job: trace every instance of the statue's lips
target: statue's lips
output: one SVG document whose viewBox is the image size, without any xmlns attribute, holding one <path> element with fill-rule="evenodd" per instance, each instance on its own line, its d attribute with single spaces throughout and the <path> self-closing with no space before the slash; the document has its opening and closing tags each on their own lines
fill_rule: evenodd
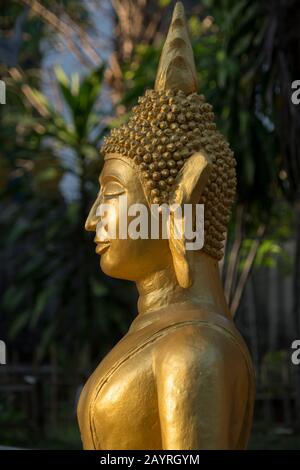
<svg viewBox="0 0 300 470">
<path fill-rule="evenodd" d="M 102 254 L 107 251 L 110 246 L 110 242 L 100 242 L 96 240 L 94 241 L 98 244 L 97 245 L 95 250 L 98 255 Z"/>
</svg>

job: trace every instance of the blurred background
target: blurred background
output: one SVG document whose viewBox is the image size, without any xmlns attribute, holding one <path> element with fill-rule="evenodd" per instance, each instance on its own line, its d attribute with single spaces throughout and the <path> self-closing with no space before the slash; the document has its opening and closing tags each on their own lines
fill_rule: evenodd
<svg viewBox="0 0 300 470">
<path fill-rule="evenodd" d="M 0 105 L 0 338 L 7 344 L 7 365 L 0 365 L 0 446 L 74 449 L 81 448 L 76 419 L 76 403 L 82 386 L 101 359 L 123 335 L 136 314 L 136 292 L 133 284 L 112 279 L 102 274 L 92 241 L 93 235 L 83 232 L 84 221 L 98 189 L 98 176 L 104 161 L 98 150 L 106 133 L 126 120 L 131 108 L 145 89 L 153 87 L 159 56 L 175 2 L 167 0 L 0 0 L 0 79 L 6 83 L 6 104 Z M 291 102 L 292 82 L 300 78 L 300 6 L 298 0 L 185 0 L 185 4 L 199 77 L 201 92 L 214 107 L 219 127 L 229 141 L 237 159 L 238 193 L 230 224 L 224 260 L 220 265 L 226 294 L 236 323 L 251 351 L 257 374 L 257 395 L 251 449 L 300 448 L 300 367 L 291 363 L 291 343 L 300 336 L 300 107 Z"/>
</svg>

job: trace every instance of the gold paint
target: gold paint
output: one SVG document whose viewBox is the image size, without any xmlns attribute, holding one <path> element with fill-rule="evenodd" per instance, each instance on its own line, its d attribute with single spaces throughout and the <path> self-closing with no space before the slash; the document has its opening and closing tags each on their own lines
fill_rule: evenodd
<svg viewBox="0 0 300 470">
<path fill-rule="evenodd" d="M 183 4 L 179 1 L 175 7 L 171 24 L 169 31 L 162 53 L 158 70 L 155 86 L 155 90 L 181 90 L 187 95 L 197 91 L 198 87 L 198 82 L 193 53 L 189 38 Z"/>
<path fill-rule="evenodd" d="M 183 204 L 203 202 L 205 206 L 205 245 L 201 251 L 186 251 L 184 240 L 176 240 L 171 229 L 170 240 L 116 239 L 97 244 L 96 250 L 101 256 L 101 268 L 108 276 L 135 281 L 139 292 L 138 314 L 127 333 L 103 360 L 87 382 L 82 392 L 78 408 L 78 417 L 84 449 L 242 449 L 246 447 L 251 427 L 255 388 L 253 368 L 247 347 L 234 325 L 226 303 L 218 268 L 218 261 L 222 256 L 224 237 L 235 192 L 235 163 L 233 154 L 222 135 L 216 130 L 212 108 L 196 90 L 196 73 L 181 2 L 176 5 L 167 41 L 162 54 L 155 89 L 147 91 L 133 111 L 133 116 L 126 125 L 112 131 L 104 144 L 105 163 L 100 177 L 101 189 L 86 222 L 86 230 L 95 231 L 99 218 L 96 213 L 99 204 L 110 194 L 110 203 L 118 206 L 118 197 L 112 197 L 113 190 L 127 194 L 128 205 L 135 203 L 145 204 L 166 202 Z"/>
</svg>

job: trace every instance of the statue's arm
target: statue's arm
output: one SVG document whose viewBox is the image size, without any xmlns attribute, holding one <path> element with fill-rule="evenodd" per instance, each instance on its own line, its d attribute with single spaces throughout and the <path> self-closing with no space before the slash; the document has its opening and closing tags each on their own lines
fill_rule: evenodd
<svg viewBox="0 0 300 470">
<path fill-rule="evenodd" d="M 200 338 L 192 332 L 184 335 L 178 333 L 167 339 L 157 352 L 155 359 L 155 371 L 163 449 L 169 450 L 200 449 L 229 449 L 235 447 L 242 426 L 247 398 L 247 378 L 244 369 L 240 370 L 239 358 L 232 356 L 232 352 L 213 343 L 218 339 L 212 334 L 210 338 Z M 236 377 L 239 373 L 243 374 L 236 383 Z M 240 398 L 235 395 L 241 393 Z"/>
</svg>

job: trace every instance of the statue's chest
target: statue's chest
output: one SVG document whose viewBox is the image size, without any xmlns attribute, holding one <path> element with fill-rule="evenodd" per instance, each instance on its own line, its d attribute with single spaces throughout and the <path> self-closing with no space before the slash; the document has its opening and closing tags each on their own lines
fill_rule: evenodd
<svg viewBox="0 0 300 470">
<path fill-rule="evenodd" d="M 123 344 L 118 355 L 118 344 L 97 368 L 87 383 L 82 393 L 78 412 L 81 431 L 85 448 L 108 449 L 158 449 L 161 445 L 156 389 L 152 367 L 152 357 L 153 341 L 140 347 L 126 349 Z"/>
</svg>

